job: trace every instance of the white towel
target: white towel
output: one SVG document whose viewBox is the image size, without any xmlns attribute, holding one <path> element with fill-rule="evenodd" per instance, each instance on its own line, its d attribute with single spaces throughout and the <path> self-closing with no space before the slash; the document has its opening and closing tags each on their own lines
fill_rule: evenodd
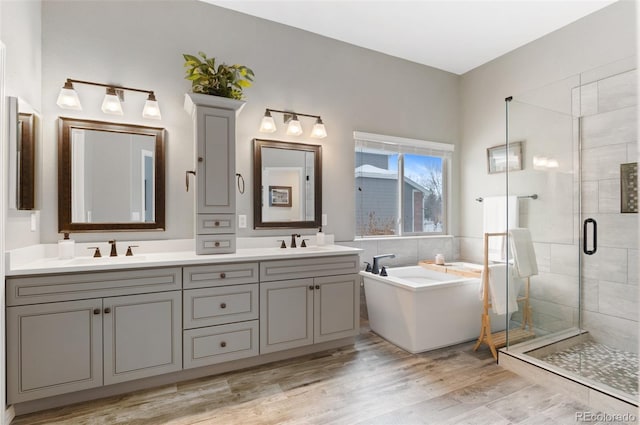
<svg viewBox="0 0 640 425">
<path fill-rule="evenodd" d="M 538 274 L 537 261 L 529 230 L 525 228 L 516 228 L 510 230 L 510 241 L 515 270 L 516 275 L 522 278 Z"/>
<path fill-rule="evenodd" d="M 502 315 L 508 312 L 511 313 L 518 311 L 518 305 L 517 300 L 518 294 L 522 281 L 514 275 L 514 270 L 513 266 L 504 264 L 489 265 L 489 274 L 488 278 L 490 298 L 492 309 L 495 314 Z M 481 281 L 481 292 L 484 288 L 484 271 L 483 269 Z M 507 278 L 507 267 L 510 274 L 509 280 Z"/>
<path fill-rule="evenodd" d="M 502 233 L 507 232 L 508 228 L 518 227 L 518 200 L 517 196 L 490 196 L 483 199 L 483 229 L 484 233 Z M 505 261 L 506 257 L 506 238 L 502 237 L 491 237 L 489 240 L 488 260 L 493 261 Z"/>
</svg>

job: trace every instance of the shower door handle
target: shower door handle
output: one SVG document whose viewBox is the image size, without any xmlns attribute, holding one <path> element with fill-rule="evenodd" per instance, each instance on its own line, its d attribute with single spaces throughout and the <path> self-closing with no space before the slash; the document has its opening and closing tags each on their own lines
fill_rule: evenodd
<svg viewBox="0 0 640 425">
<path fill-rule="evenodd" d="M 588 255 L 592 255 L 596 253 L 597 249 L 597 222 L 592 218 L 588 218 L 584 220 L 583 229 L 583 252 Z M 587 234 L 588 234 L 587 230 L 590 223 L 592 224 L 593 230 L 593 248 L 589 251 L 587 244 Z"/>
</svg>

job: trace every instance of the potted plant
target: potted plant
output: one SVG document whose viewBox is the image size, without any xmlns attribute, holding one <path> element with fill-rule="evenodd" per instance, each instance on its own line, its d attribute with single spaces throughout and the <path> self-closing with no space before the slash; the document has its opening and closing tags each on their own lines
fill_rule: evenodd
<svg viewBox="0 0 640 425">
<path fill-rule="evenodd" d="M 183 54 L 185 61 L 186 72 L 185 79 L 192 81 L 192 89 L 193 93 L 198 93 L 219 96 L 239 100 L 243 99 L 243 89 L 251 86 L 254 76 L 253 71 L 247 67 L 242 65 L 228 65 L 222 62 L 216 66 L 215 58 L 209 58 L 202 52 L 198 52 L 199 57 L 187 54 Z"/>
</svg>

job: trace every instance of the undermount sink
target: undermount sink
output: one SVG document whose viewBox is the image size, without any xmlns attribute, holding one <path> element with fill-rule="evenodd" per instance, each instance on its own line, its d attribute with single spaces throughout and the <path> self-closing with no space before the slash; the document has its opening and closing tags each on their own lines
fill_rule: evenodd
<svg viewBox="0 0 640 425">
<path fill-rule="evenodd" d="M 145 260 L 146 256 L 137 255 L 132 256 L 128 256 L 106 257 L 79 257 L 72 259 L 65 263 L 65 265 L 79 265 L 102 264 L 106 264 L 126 262 L 132 262 Z"/>
</svg>

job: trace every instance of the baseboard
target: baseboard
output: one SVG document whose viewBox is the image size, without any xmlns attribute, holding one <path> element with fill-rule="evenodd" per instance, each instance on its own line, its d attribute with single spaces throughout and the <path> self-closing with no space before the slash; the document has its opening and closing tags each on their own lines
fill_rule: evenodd
<svg viewBox="0 0 640 425">
<path fill-rule="evenodd" d="M 13 405 L 12 405 L 8 407 L 7 407 L 4 413 L 4 425 L 8 425 L 12 422 L 16 415 L 15 410 Z"/>
</svg>

